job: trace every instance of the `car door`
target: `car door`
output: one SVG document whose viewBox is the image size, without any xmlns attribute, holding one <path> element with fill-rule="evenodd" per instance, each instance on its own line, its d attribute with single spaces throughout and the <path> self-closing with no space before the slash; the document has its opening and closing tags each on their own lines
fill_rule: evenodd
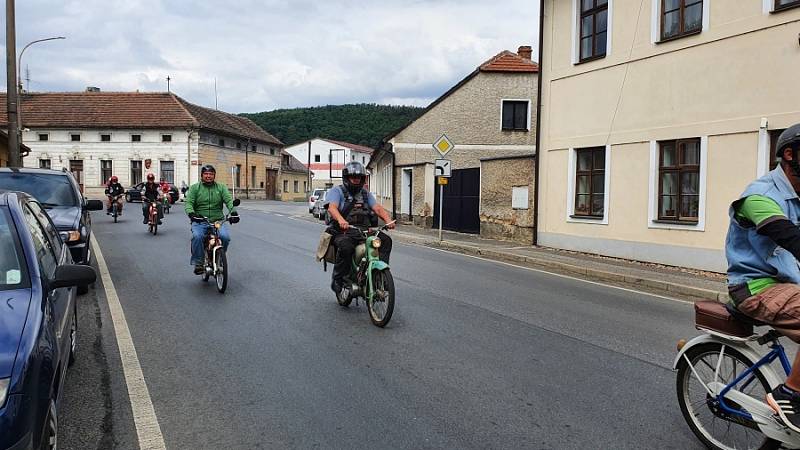
<svg viewBox="0 0 800 450">
<path fill-rule="evenodd" d="M 42 207 L 36 201 L 30 201 L 23 207 L 23 213 L 28 228 L 31 234 L 36 252 L 36 256 L 42 275 L 53 280 L 57 266 L 68 262 L 68 250 L 61 240 L 54 226 Z M 48 291 L 45 310 L 51 313 L 46 315 L 47 325 L 53 330 L 58 348 L 54 349 L 59 359 L 63 362 L 68 353 L 70 320 L 74 311 L 73 301 L 74 297 L 73 288 L 61 288 Z"/>
</svg>

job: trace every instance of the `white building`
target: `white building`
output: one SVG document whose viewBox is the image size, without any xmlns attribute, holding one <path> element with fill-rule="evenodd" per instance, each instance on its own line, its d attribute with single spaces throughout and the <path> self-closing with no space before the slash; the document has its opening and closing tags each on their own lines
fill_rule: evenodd
<svg viewBox="0 0 800 450">
<path fill-rule="evenodd" d="M 280 162 L 281 142 L 245 118 L 191 104 L 171 93 L 107 92 L 86 92 L 65 93 L 26 93 L 21 96 L 23 141 L 32 151 L 23 160 L 23 166 L 58 169 L 67 168 L 73 173 L 83 189 L 89 196 L 102 194 L 106 181 L 115 174 L 126 188 L 144 180 L 149 173 L 172 184 L 193 183 L 199 180 L 199 167 L 205 163 L 216 164 L 221 181 L 238 188 L 250 188 L 249 192 L 255 197 L 274 196 Z M 4 111 L 0 116 L 0 127 L 8 127 Z M 229 172 L 229 165 L 240 171 L 234 180 Z M 6 101 L 3 93 L 0 102 Z"/>
<path fill-rule="evenodd" d="M 352 161 L 357 161 L 365 165 L 369 162 L 373 149 L 364 146 L 328 139 L 316 138 L 311 140 L 296 144 L 285 148 L 287 152 L 312 170 L 312 188 L 323 187 L 331 187 L 339 183 L 341 178 L 341 171 L 346 163 Z"/>
</svg>

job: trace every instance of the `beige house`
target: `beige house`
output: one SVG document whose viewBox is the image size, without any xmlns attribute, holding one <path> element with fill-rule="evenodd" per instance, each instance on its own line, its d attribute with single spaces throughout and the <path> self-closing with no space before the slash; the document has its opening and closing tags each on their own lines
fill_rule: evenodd
<svg viewBox="0 0 800 450">
<path fill-rule="evenodd" d="M 309 176 L 309 171 L 303 163 L 284 150 L 282 153 L 281 169 L 278 181 L 278 196 L 281 201 L 295 202 L 307 200 L 309 188 L 308 186 Z"/>
<path fill-rule="evenodd" d="M 384 139 L 383 145 L 372 157 L 368 167 L 371 173 L 370 189 L 384 206 L 402 220 L 429 227 L 438 223 L 438 189 L 436 185 L 434 165 L 435 160 L 442 157 L 432 146 L 445 135 L 453 147 L 444 157 L 452 162 L 452 177 L 444 192 L 444 228 L 459 231 L 478 233 L 483 229 L 481 210 L 481 159 L 508 156 L 531 155 L 535 150 L 535 117 L 537 64 L 531 61 L 531 48 L 523 46 L 515 53 L 504 51 L 482 64 L 456 85 L 432 103 L 419 118 Z M 508 191 L 507 210 L 512 211 L 510 199 L 513 186 L 501 185 L 508 180 L 501 177 L 492 177 L 493 182 L 501 183 L 495 189 Z M 530 180 L 527 185 L 529 199 L 533 199 L 531 166 L 523 164 L 511 170 L 527 170 Z"/>
<path fill-rule="evenodd" d="M 800 59 L 800 0 L 687 0 L 669 3 L 662 0 L 545 0 L 542 21 L 541 107 L 537 242 L 545 246 L 717 271 L 726 270 L 723 248 L 728 224 L 728 207 L 748 183 L 768 170 L 775 139 L 781 130 L 800 121 L 800 91 L 797 87 Z"/>
</svg>

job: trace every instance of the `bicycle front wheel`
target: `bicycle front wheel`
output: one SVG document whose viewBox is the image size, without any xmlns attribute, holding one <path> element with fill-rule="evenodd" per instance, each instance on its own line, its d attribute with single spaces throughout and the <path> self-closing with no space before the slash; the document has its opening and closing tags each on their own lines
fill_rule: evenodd
<svg viewBox="0 0 800 450">
<path fill-rule="evenodd" d="M 688 350 L 678 364 L 676 389 L 681 412 L 692 431 L 708 448 L 721 450 L 736 449 L 776 449 L 780 446 L 779 442 L 765 437 L 757 428 L 755 423 L 739 416 L 730 416 L 733 420 L 721 409 L 719 402 L 706 391 L 705 384 L 713 381 L 717 372 L 717 381 L 726 384 L 730 383 L 755 363 L 741 353 L 729 346 L 724 347 L 719 343 L 705 343 Z M 767 393 L 771 390 L 765 377 L 760 371 L 756 370 L 737 385 L 735 389 L 756 399 L 764 399 Z M 725 401 L 729 407 L 740 408 L 734 401 Z M 696 374 L 691 370 L 693 366 Z"/>
<path fill-rule="evenodd" d="M 228 274 L 227 259 L 225 251 L 223 248 L 219 248 L 216 253 L 215 259 L 216 267 L 215 278 L 217 290 L 221 293 L 224 293 L 227 287 L 228 281 Z"/>
<path fill-rule="evenodd" d="M 392 275 L 388 269 L 380 271 L 374 271 L 372 275 L 372 287 L 373 285 L 372 299 L 367 301 L 371 322 L 378 327 L 385 327 L 389 322 L 392 316 L 394 307 L 395 289 Z"/>
</svg>

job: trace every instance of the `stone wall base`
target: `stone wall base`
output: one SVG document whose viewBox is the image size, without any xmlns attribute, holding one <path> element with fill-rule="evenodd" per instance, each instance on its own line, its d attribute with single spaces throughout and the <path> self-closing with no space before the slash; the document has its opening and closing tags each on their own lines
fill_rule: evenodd
<svg viewBox="0 0 800 450">
<path fill-rule="evenodd" d="M 480 225 L 480 236 L 485 238 L 512 241 L 524 244 L 532 244 L 533 240 L 533 227 L 523 227 L 515 225 L 485 222 L 483 220 Z"/>
</svg>

